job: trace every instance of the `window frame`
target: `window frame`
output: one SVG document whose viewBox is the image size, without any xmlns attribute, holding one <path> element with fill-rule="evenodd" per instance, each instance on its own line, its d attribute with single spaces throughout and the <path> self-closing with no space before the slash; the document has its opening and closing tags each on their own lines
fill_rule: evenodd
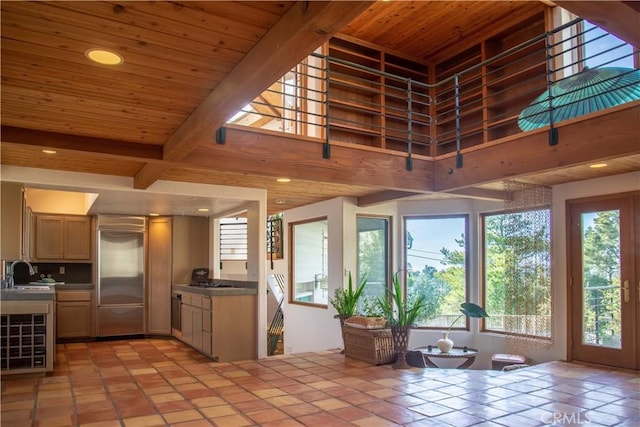
<svg viewBox="0 0 640 427">
<path fill-rule="evenodd" d="M 289 257 L 289 266 L 288 303 L 303 306 L 317 308 L 327 309 L 329 305 L 329 295 L 327 295 L 327 303 L 306 302 L 295 299 L 295 285 L 296 281 L 295 272 L 296 268 L 295 261 L 296 263 L 295 252 L 296 252 L 295 227 L 316 222 L 326 222 L 327 230 L 327 249 L 328 247 L 328 233 L 329 225 L 328 216 L 321 216 L 288 223 L 289 240 L 290 244 Z M 328 269 L 328 259 L 327 261 L 327 271 Z"/>
<path fill-rule="evenodd" d="M 470 255 L 470 213 L 457 213 L 455 214 L 414 215 L 405 215 L 402 217 L 403 221 L 402 227 L 403 233 L 403 249 L 402 253 L 403 257 L 403 298 L 405 302 L 408 292 L 408 255 L 407 251 L 408 237 L 407 221 L 412 220 L 451 219 L 461 218 L 464 222 L 465 244 L 464 248 L 465 258 L 464 267 L 465 271 L 464 298 L 464 302 L 470 302 Z M 471 322 L 467 316 L 463 316 L 465 323 L 464 327 L 456 326 L 451 327 L 451 331 L 470 331 Z M 416 325 L 414 329 L 431 330 L 438 330 L 449 329 L 448 323 L 446 326 L 430 326 Z"/>
<path fill-rule="evenodd" d="M 385 278 L 385 290 L 390 290 L 392 285 L 392 257 L 393 251 L 392 216 L 368 214 L 356 214 L 356 225 L 355 229 L 356 235 L 356 271 L 357 279 L 356 283 L 359 283 L 362 273 L 360 270 L 360 233 L 358 227 L 358 220 L 361 218 L 380 220 L 384 220 L 386 222 L 385 245 L 385 267 L 386 271 Z M 358 308 L 361 309 L 363 301 L 359 301 Z M 388 295 L 386 291 L 384 295 Z"/>
</svg>

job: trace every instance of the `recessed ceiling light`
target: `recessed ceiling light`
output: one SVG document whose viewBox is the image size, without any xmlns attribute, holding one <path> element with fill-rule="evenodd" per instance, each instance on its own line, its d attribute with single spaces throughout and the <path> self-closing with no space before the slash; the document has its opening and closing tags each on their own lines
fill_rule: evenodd
<svg viewBox="0 0 640 427">
<path fill-rule="evenodd" d="M 280 199 L 276 199 L 275 202 L 275 204 L 282 205 L 280 204 L 285 204 L 285 200 Z"/>
<path fill-rule="evenodd" d="M 43 149 L 42 152 L 48 154 L 55 154 L 57 153 L 56 150 L 48 149 Z"/>
<path fill-rule="evenodd" d="M 124 60 L 122 56 L 112 51 L 101 49 L 90 49 L 85 52 L 85 56 L 91 60 L 97 63 L 105 65 L 118 65 L 124 62 Z"/>
<path fill-rule="evenodd" d="M 282 183 L 286 183 L 291 182 L 291 179 L 290 178 L 286 178 L 282 177 L 284 178 L 277 178 L 276 181 Z"/>
<path fill-rule="evenodd" d="M 606 163 L 597 163 L 595 164 L 591 164 L 589 167 L 594 169 L 607 167 L 609 165 Z"/>
<path fill-rule="evenodd" d="M 210 210 L 207 208 L 199 208 L 198 211 L 201 212 L 207 212 Z"/>
</svg>

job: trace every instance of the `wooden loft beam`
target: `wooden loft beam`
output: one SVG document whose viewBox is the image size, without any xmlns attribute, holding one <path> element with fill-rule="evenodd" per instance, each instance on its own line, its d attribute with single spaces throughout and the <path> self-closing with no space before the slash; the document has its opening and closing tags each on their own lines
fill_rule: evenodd
<svg viewBox="0 0 640 427">
<path fill-rule="evenodd" d="M 617 0 L 599 1 L 586 1 L 562 0 L 560 1 L 554 1 L 555 4 L 582 18 L 586 19 L 631 44 L 637 47 L 640 47 L 640 11 L 640 3 L 633 1 L 621 1 Z"/>
<path fill-rule="evenodd" d="M 228 172 L 269 177 L 285 176 L 304 181 L 312 181 L 359 186 L 385 188 L 393 191 L 389 193 L 398 195 L 400 190 L 408 196 L 428 192 L 432 185 L 432 160 L 413 159 L 413 171 L 406 171 L 406 156 L 364 150 L 336 145 L 332 147 L 331 159 L 322 158 L 322 142 L 274 132 L 268 133 L 238 126 L 226 128 L 226 143 L 222 145 L 213 143 L 199 146 L 182 161 L 170 162 L 160 159 L 160 146 L 145 146 L 134 143 L 69 136 L 45 132 L 2 127 L 2 143 L 21 144 L 36 148 L 55 148 L 95 161 L 117 162 L 130 164 L 134 162 L 146 162 L 149 166 L 141 170 L 153 172 L 176 168 L 183 168 L 200 171 L 204 174 L 215 174 L 221 172 Z"/>
<path fill-rule="evenodd" d="M 393 155 L 386 152 L 364 150 L 340 145 L 331 145 L 331 159 L 323 159 L 322 154 L 323 141 L 275 132 L 258 131 L 245 127 L 226 127 L 226 144 L 213 143 L 197 146 L 182 162 L 183 166 L 214 171 L 224 171 L 274 177 L 285 176 L 293 179 L 362 186 L 371 186 L 383 189 L 422 193 L 429 193 L 433 185 L 432 176 L 432 160 L 413 158 L 413 170 L 406 171 L 406 155 Z"/>
<path fill-rule="evenodd" d="M 434 191 L 451 191 L 494 181 L 546 171 L 551 171 L 601 160 L 636 154 L 640 154 L 640 142 L 638 134 L 638 123 L 640 123 L 640 100 L 589 115 L 556 124 L 559 143 L 551 147 L 548 142 L 548 128 L 532 131 L 490 146 L 480 149 L 463 152 L 464 168 L 457 169 L 455 155 L 436 159 L 433 173 Z"/>
<path fill-rule="evenodd" d="M 224 125 L 225 121 L 302 60 L 311 52 L 335 34 L 349 22 L 369 7 L 375 1 L 346 1 L 300 1 L 293 5 L 290 9 L 280 20 L 235 67 L 227 76 L 193 112 L 167 141 L 164 146 L 164 159 L 168 161 L 180 161 L 200 144 L 212 141 L 215 130 Z M 161 177 L 166 168 L 148 165 L 144 167 L 135 179 L 136 188 L 146 188 Z"/>
</svg>

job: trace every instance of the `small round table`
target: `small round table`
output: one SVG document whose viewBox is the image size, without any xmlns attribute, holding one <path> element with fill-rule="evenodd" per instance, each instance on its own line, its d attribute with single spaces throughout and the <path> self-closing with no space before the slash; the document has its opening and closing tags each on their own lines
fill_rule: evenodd
<svg viewBox="0 0 640 427">
<path fill-rule="evenodd" d="M 437 346 L 423 346 L 414 348 L 411 350 L 421 352 L 426 366 L 433 368 L 440 368 L 430 359 L 443 358 L 462 358 L 464 359 L 462 363 L 455 368 L 457 369 L 464 369 L 470 367 L 474 362 L 479 350 L 465 347 L 454 347 L 447 353 L 442 353 Z"/>
</svg>

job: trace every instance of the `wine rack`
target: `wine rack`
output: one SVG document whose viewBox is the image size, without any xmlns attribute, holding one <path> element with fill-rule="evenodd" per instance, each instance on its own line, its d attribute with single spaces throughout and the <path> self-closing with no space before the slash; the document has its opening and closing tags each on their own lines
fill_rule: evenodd
<svg viewBox="0 0 640 427">
<path fill-rule="evenodd" d="M 47 314 L 11 314 L 0 316 L 0 369 L 3 370 L 45 368 L 47 363 Z"/>
</svg>

